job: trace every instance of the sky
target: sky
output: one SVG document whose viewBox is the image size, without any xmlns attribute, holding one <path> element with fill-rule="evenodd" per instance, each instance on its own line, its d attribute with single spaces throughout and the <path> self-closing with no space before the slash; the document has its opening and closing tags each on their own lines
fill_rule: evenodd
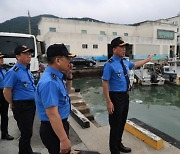
<svg viewBox="0 0 180 154">
<path fill-rule="evenodd" d="M 0 0 L 0 23 L 13 18 L 20 16 L 28 16 L 28 11 L 30 12 L 30 16 L 35 16 L 43 14 L 49 14 L 64 18 L 73 17 L 79 17 L 77 18 L 87 17 L 91 18 L 110 23 L 127 24 L 131 24 L 140 22 L 148 20 L 153 20 L 164 19 L 176 16 L 176 15 L 180 14 L 180 0 L 168 0 L 170 1 L 164 0 Z"/>
</svg>

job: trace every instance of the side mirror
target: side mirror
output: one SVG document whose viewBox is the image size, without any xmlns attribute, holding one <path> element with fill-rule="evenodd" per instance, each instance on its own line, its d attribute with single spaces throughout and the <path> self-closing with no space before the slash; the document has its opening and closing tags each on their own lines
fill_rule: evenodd
<svg viewBox="0 0 180 154">
<path fill-rule="evenodd" d="M 41 41 L 37 41 L 37 47 L 38 55 L 46 54 L 45 53 L 45 43 Z"/>
</svg>

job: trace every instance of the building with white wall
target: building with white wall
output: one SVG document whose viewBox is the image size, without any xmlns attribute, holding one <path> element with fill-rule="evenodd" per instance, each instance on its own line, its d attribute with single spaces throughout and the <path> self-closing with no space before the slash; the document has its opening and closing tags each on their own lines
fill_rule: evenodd
<svg viewBox="0 0 180 154">
<path fill-rule="evenodd" d="M 177 30 L 175 32 L 177 35 L 176 34 L 177 38 L 177 49 L 176 56 L 179 57 L 180 57 L 180 12 L 178 15 L 170 18 L 158 20 L 161 22 L 166 23 L 177 26 Z"/>
<path fill-rule="evenodd" d="M 79 56 L 87 57 L 95 59 L 101 59 L 109 57 L 112 53 L 110 47 L 110 43 L 112 39 L 119 36 L 123 38 L 127 42 L 131 45 L 127 49 L 127 54 L 130 58 L 135 59 L 141 59 L 145 58 L 150 54 L 155 54 L 158 56 L 170 56 L 171 50 L 175 53 L 177 46 L 177 41 L 176 37 L 177 26 L 168 23 L 154 22 L 144 22 L 134 25 L 126 25 L 97 22 L 83 21 L 66 19 L 56 18 L 50 18 L 42 17 L 38 25 L 39 30 L 40 34 L 37 36 L 38 40 L 45 42 L 46 48 L 50 45 L 56 43 L 64 43 L 72 53 L 74 53 Z"/>
</svg>

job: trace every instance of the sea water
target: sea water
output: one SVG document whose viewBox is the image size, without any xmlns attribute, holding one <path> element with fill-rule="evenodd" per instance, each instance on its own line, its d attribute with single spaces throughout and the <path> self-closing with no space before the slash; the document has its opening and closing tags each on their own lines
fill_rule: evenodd
<svg viewBox="0 0 180 154">
<path fill-rule="evenodd" d="M 180 140 L 180 86 L 168 85 L 166 84 L 162 86 L 146 86 L 134 85 L 130 93 L 130 102 L 128 118 L 134 118 L 138 119 L 147 124 L 173 137 L 178 140 Z M 83 79 L 78 79 L 73 81 L 73 87 L 80 89 L 80 92 L 83 98 L 86 102 L 95 118 L 98 123 L 102 125 L 108 125 L 108 116 L 105 99 L 103 95 L 102 88 L 102 82 L 100 78 L 85 78 Z"/>
</svg>

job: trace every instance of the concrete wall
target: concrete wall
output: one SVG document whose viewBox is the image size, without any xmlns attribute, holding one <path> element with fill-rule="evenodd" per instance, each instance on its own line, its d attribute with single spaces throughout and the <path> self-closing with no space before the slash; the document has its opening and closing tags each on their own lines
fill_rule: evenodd
<svg viewBox="0 0 180 154">
<path fill-rule="evenodd" d="M 175 46 L 175 51 L 176 49 L 177 39 L 169 40 L 157 39 L 157 29 L 176 31 L 177 27 L 172 25 L 157 23 L 159 22 L 146 22 L 141 24 L 137 26 L 133 26 L 116 24 L 102 23 L 83 21 L 69 20 L 65 19 L 47 18 L 43 17 L 39 23 L 38 27 L 40 31 L 40 35 L 37 36 L 38 40 L 45 41 L 46 48 L 50 45 L 56 43 L 63 43 L 68 46 L 71 52 L 84 57 L 94 57 L 103 56 L 103 55 L 107 56 L 108 50 L 108 45 L 114 37 L 120 36 L 127 42 L 129 42 L 132 46 L 132 54 L 135 59 L 139 59 L 147 57 L 148 54 L 155 53 L 158 55 L 165 55 L 163 56 L 169 55 L 170 46 Z M 50 26 L 52 28 L 56 28 L 56 32 L 50 32 L 49 30 Z M 82 44 L 87 44 L 88 48 L 82 48 Z M 82 30 L 86 30 L 87 33 L 85 34 L 82 33 Z M 93 48 L 93 45 L 98 45 L 98 48 Z M 117 32 L 117 35 L 114 35 L 113 32 Z M 104 35 L 99 32 L 104 31 Z M 127 36 L 124 35 L 127 34 Z"/>
</svg>

